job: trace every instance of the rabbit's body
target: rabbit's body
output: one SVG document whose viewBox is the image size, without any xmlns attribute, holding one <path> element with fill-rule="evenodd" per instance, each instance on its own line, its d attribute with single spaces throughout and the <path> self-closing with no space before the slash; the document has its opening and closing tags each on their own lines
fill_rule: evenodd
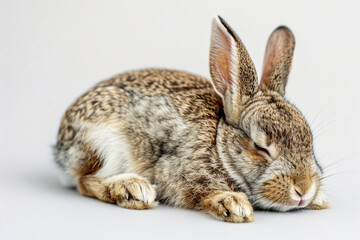
<svg viewBox="0 0 360 240">
<path fill-rule="evenodd" d="M 196 194 L 204 193 L 203 184 L 213 189 L 234 190 L 234 185 L 224 170 L 221 162 L 218 158 L 215 145 L 221 100 L 216 94 L 211 84 L 207 79 L 188 73 L 162 69 L 150 69 L 125 73 L 100 83 L 78 99 L 69 109 L 63 118 L 58 138 L 56 159 L 58 163 L 69 175 L 73 175 L 79 179 L 90 174 L 103 179 L 117 174 L 128 173 L 135 173 L 147 179 L 153 184 L 157 185 L 158 199 L 178 206 L 189 207 L 196 207 Z"/>
<path fill-rule="evenodd" d="M 299 208 L 320 209 L 329 208 L 319 182 L 323 173 L 313 154 L 312 135 L 310 129 L 301 113 L 284 99 L 285 88 L 290 70 L 295 41 L 291 31 L 285 27 L 280 27 L 272 33 L 267 46 L 262 77 L 259 86 L 255 67 L 242 42 L 224 20 L 218 17 L 213 20 L 210 50 L 210 80 L 185 72 L 161 69 L 151 69 L 128 72 L 99 83 L 73 103 L 62 119 L 55 151 L 56 161 L 66 176 L 73 179 L 81 194 L 132 209 L 144 209 L 153 207 L 160 201 L 171 205 L 204 211 L 224 221 L 243 222 L 254 220 L 252 205 L 261 208 L 282 211 Z"/>
</svg>

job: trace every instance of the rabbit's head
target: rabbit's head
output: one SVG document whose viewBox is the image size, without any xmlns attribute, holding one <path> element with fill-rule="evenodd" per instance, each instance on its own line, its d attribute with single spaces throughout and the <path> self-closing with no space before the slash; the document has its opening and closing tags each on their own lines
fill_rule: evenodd
<svg viewBox="0 0 360 240">
<path fill-rule="evenodd" d="M 320 193 L 322 171 L 313 154 L 313 141 L 311 131 L 302 114 L 292 105 L 284 99 L 285 89 L 291 65 L 295 42 L 292 32 L 287 27 L 279 27 L 272 33 L 268 41 L 265 55 L 262 78 L 259 85 L 255 67 L 244 45 L 235 33 L 225 21 L 219 17 L 215 17 L 212 26 L 210 53 L 210 70 L 213 87 L 222 100 L 225 118 L 221 120 L 218 135 L 217 146 L 220 158 L 229 174 L 242 188 L 248 196 L 253 205 L 261 208 L 285 211 L 292 209 L 307 207 Z"/>
</svg>

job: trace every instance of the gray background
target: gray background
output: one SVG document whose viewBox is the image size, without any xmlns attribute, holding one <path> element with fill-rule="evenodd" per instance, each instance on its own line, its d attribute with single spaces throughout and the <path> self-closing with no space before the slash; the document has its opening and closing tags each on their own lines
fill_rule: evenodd
<svg viewBox="0 0 360 240">
<path fill-rule="evenodd" d="M 7 239 L 97 239 L 101 238 L 158 239 L 239 239 L 252 238 L 281 239 L 285 238 L 298 239 L 351 239 L 359 232 L 359 191 L 360 95 L 359 73 L 360 61 L 359 5 L 354 1 L 223 1 L 27 1 L 11 1 L 1 0 L 0 5 L 0 104 L 1 108 L 0 127 L 1 164 L 0 169 L 0 239 Z M 59 183 L 52 158 L 50 145 L 54 144 L 61 116 L 73 100 L 97 82 L 125 70 L 149 67 L 165 67 L 189 71 L 208 77 L 208 52 L 211 18 L 218 13 L 225 18 L 241 37 L 251 55 L 260 75 L 266 41 L 272 30 L 282 24 L 289 26 L 295 34 L 296 44 L 294 62 L 287 89 L 287 98 L 299 107 L 310 122 L 315 135 L 316 153 L 329 176 L 325 181 L 326 193 L 332 205 L 331 210 L 319 211 L 301 211 L 286 213 L 256 212 L 257 221 L 249 224 L 231 224 L 218 221 L 207 215 L 192 211 L 163 206 L 147 211 L 129 210 L 81 196 L 74 190 L 63 188 Z"/>
</svg>

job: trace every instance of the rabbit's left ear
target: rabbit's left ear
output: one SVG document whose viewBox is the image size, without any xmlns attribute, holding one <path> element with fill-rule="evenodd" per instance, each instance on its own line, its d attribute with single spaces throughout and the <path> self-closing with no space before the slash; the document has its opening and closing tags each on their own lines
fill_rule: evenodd
<svg viewBox="0 0 360 240">
<path fill-rule="evenodd" d="M 285 89 L 290 71 L 293 57 L 295 43 L 295 39 L 290 29 L 284 26 L 280 26 L 272 32 L 267 44 L 264 61 L 263 70 L 262 76 L 260 84 L 260 89 L 265 92 L 270 90 L 278 93 L 283 96 L 285 95 Z"/>
<path fill-rule="evenodd" d="M 250 98 L 251 98 L 258 89 L 257 76 L 254 65 L 245 47 L 237 35 L 221 17 L 217 16 L 212 20 L 212 26 L 210 48 L 210 70 L 211 78 L 214 88 L 217 93 L 223 100 L 225 116 L 227 123 L 238 124 L 239 119 L 243 104 Z"/>
</svg>

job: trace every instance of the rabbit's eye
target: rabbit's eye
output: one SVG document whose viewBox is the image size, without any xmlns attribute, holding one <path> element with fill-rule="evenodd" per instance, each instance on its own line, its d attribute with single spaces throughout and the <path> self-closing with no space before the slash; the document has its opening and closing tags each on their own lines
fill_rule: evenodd
<svg viewBox="0 0 360 240">
<path fill-rule="evenodd" d="M 270 157 L 271 157 L 271 156 L 268 150 L 259 146 L 259 145 L 254 142 L 254 146 L 255 150 L 260 151 L 264 153 Z"/>
</svg>

